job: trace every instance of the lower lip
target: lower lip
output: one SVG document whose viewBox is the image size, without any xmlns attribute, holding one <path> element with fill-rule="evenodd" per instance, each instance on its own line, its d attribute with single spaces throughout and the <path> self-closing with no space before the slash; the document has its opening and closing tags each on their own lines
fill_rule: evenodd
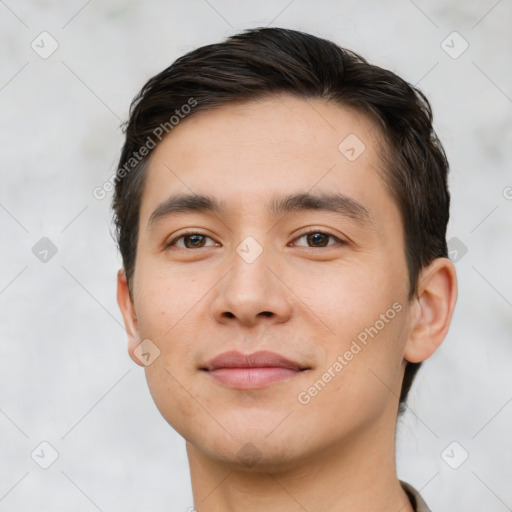
<svg viewBox="0 0 512 512">
<path fill-rule="evenodd" d="M 206 372 L 214 379 L 224 385 L 238 389 L 256 389 L 264 387 L 275 382 L 286 380 L 301 373 L 300 371 L 288 368 L 276 367 L 260 367 L 256 368 L 221 368 Z"/>
</svg>

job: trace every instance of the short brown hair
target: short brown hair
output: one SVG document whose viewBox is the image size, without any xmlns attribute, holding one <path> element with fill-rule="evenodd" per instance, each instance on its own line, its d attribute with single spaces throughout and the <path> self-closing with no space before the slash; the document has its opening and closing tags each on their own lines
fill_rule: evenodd
<svg viewBox="0 0 512 512">
<path fill-rule="evenodd" d="M 119 162 L 112 205 L 118 245 L 129 285 L 132 281 L 135 266 L 140 204 L 144 187 L 145 171 L 152 150 L 161 138 L 157 134 L 169 133 L 174 124 L 172 119 L 221 106 L 231 102 L 250 101 L 270 94 L 287 93 L 303 98 L 323 98 L 350 107 L 371 117 L 380 129 L 387 146 L 384 156 L 386 183 L 400 210 L 404 227 L 405 249 L 409 282 L 409 300 L 414 296 L 420 271 L 437 257 L 447 257 L 446 231 L 449 215 L 450 196 L 447 185 L 448 164 L 444 150 L 433 128 L 431 107 L 423 93 L 392 72 L 370 64 L 362 57 L 327 40 L 300 31 L 278 28 L 256 28 L 232 36 L 220 43 L 203 46 L 186 54 L 147 82 L 131 104 L 129 120 L 125 127 L 126 139 Z M 404 410 L 405 401 L 415 375 L 421 363 L 407 363 L 400 398 L 400 411 Z M 141 148 L 153 147 L 142 156 Z"/>
</svg>

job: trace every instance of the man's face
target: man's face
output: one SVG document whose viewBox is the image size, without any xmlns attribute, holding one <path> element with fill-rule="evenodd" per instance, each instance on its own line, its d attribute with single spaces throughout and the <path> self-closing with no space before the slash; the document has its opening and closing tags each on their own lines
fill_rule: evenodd
<svg viewBox="0 0 512 512">
<path fill-rule="evenodd" d="M 283 96 L 205 111 L 183 121 L 155 149 L 149 164 L 141 206 L 133 296 L 138 332 L 130 347 L 131 355 L 140 341 L 148 339 L 161 352 L 145 370 L 150 391 L 164 418 L 198 451 L 218 460 L 259 459 L 260 464 L 291 464 L 299 458 L 330 449 L 393 426 L 404 367 L 403 355 L 412 317 L 407 295 L 409 286 L 400 213 L 381 176 L 375 125 L 367 118 L 334 103 Z M 232 350 L 244 355 L 268 350 L 296 364 L 296 368 L 284 368 L 267 356 L 258 362 L 275 368 L 241 369 L 251 363 L 230 358 L 216 369 L 210 362 L 215 357 Z M 192 196 L 187 205 L 206 195 L 221 208 L 215 212 L 199 208 L 163 208 L 149 220 L 160 205 L 177 195 Z M 339 198 L 317 204 L 306 196 Z"/>
</svg>

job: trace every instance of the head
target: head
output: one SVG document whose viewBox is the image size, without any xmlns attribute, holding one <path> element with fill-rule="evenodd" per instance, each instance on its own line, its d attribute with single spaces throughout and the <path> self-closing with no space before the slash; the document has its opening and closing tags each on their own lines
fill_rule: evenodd
<svg viewBox="0 0 512 512">
<path fill-rule="evenodd" d="M 130 355 L 140 363 L 135 351 L 145 339 L 159 356 L 145 368 L 150 390 L 162 414 L 188 441 L 213 454 L 244 434 L 264 448 L 263 439 L 288 409 L 297 408 L 296 421 L 301 415 L 305 433 L 328 439 L 334 433 L 318 428 L 320 413 L 338 399 L 347 415 L 337 433 L 349 436 L 353 429 L 369 427 L 391 411 L 403 410 L 412 381 L 422 361 L 431 355 L 446 335 L 455 300 L 455 272 L 447 257 L 446 230 L 449 216 L 448 161 L 432 126 L 432 112 L 425 96 L 395 74 L 368 63 L 365 59 L 324 39 L 292 30 L 269 28 L 248 31 L 188 53 L 146 83 L 132 104 L 115 187 L 113 210 L 123 268 L 119 275 L 118 298 L 129 336 Z M 301 364 L 301 374 L 261 389 L 240 391 L 210 379 L 206 366 L 211 357 L 227 350 L 245 351 L 274 350 Z M 214 436 L 203 433 L 209 420 L 219 430 Z M 278 429 L 282 436 L 298 436 L 284 426 Z M 309 449 L 319 449 L 318 441 L 310 440 Z"/>
</svg>

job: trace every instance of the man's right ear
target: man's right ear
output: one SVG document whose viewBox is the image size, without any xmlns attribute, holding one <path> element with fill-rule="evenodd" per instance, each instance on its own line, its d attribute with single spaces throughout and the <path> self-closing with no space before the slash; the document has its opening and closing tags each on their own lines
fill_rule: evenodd
<svg viewBox="0 0 512 512">
<path fill-rule="evenodd" d="M 142 362 L 135 356 L 134 351 L 141 342 L 138 327 L 138 322 L 133 301 L 131 297 L 125 271 L 124 269 L 120 269 L 117 274 L 117 301 L 122 314 L 128 338 L 128 351 L 132 360 L 140 366 L 144 366 Z"/>
</svg>

